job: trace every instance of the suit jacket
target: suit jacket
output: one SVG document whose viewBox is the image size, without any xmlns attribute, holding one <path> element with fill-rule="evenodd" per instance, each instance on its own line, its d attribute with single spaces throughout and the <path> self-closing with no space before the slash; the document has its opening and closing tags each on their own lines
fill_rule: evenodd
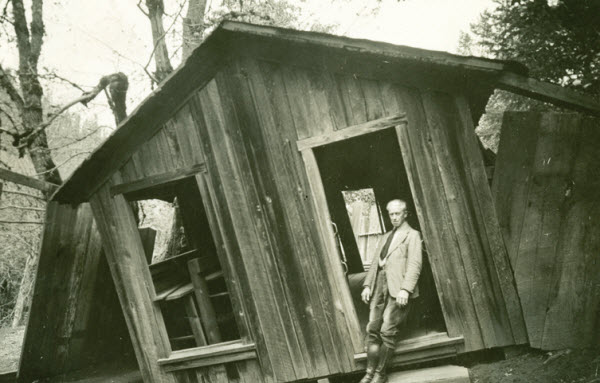
<svg viewBox="0 0 600 383">
<path fill-rule="evenodd" d="M 414 298 L 419 295 L 417 283 L 421 271 L 422 263 L 422 249 L 421 236 L 419 232 L 411 227 L 407 222 L 404 222 L 398 230 L 389 247 L 386 261 L 383 267 L 386 272 L 388 288 L 390 295 L 395 298 L 399 291 L 403 289 L 410 293 L 409 297 Z M 390 231 L 381 237 L 377 246 L 370 268 L 363 284 L 364 287 L 369 287 L 373 295 L 376 279 L 380 268 L 379 264 L 380 254 L 385 243 L 392 232 Z"/>
</svg>

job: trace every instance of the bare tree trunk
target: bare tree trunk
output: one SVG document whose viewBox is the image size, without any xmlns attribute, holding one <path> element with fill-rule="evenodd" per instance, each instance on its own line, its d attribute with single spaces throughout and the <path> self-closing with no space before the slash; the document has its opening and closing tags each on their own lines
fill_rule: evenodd
<svg viewBox="0 0 600 383">
<path fill-rule="evenodd" d="M 205 26 L 204 21 L 205 11 L 206 13 L 207 0 L 189 0 L 186 16 L 183 20 L 183 44 L 182 51 L 184 60 L 190 55 L 194 48 L 196 48 L 201 42 Z"/>
<path fill-rule="evenodd" d="M 148 17 L 150 21 L 154 45 L 154 51 L 156 68 L 155 75 L 156 80 L 160 82 L 165 78 L 173 71 L 173 67 L 171 65 L 165 38 L 166 34 L 164 28 L 163 23 L 164 5 L 163 0 L 146 0 L 146 5 L 148 9 Z"/>
<path fill-rule="evenodd" d="M 0 84 L 7 92 L 19 112 L 23 128 L 14 135 L 16 145 L 19 149 L 21 154 L 27 149 L 37 175 L 48 182 L 58 185 L 62 184 L 62 179 L 52 158 L 48 145 L 45 129 L 55 119 L 51 118 L 45 122 L 42 105 L 43 89 L 39 81 L 38 70 L 38 63 L 43 43 L 44 30 L 43 17 L 43 0 L 32 0 L 31 11 L 31 24 L 27 24 L 26 15 L 23 0 L 11 0 L 14 20 L 13 24 L 15 32 L 19 57 L 19 70 L 18 74 L 20 90 L 20 95 L 8 75 L 0 67 Z M 116 73 L 102 78 L 99 84 L 92 92 L 88 92 L 81 97 L 62 109 L 57 115 L 77 102 L 86 103 L 108 87 L 107 97 L 117 123 L 126 117 L 125 98 L 128 85 L 127 77 L 121 73 Z M 25 268 L 14 311 L 12 326 L 18 326 L 22 324 L 29 310 L 38 258 L 38 254 L 31 254 L 27 259 Z M 19 142 L 22 138 L 25 142 Z"/>
</svg>

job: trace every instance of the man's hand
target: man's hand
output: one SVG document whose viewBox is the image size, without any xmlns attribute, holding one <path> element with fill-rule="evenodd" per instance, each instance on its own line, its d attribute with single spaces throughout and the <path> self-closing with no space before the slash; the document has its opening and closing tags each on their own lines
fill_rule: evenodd
<svg viewBox="0 0 600 383">
<path fill-rule="evenodd" d="M 397 294 L 396 299 L 397 304 L 403 307 L 407 305 L 409 296 L 409 292 L 403 289 Z"/>
<path fill-rule="evenodd" d="M 361 295 L 361 299 L 362 299 L 364 303 L 369 303 L 371 292 L 370 288 L 369 287 L 365 287 L 362 292 Z"/>
</svg>

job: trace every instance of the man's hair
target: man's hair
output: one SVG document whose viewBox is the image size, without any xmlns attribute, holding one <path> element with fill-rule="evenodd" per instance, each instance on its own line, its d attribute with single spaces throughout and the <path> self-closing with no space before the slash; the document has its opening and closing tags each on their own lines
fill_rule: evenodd
<svg viewBox="0 0 600 383">
<path fill-rule="evenodd" d="M 390 201 L 389 201 L 386 206 L 386 210 L 390 211 L 389 210 L 392 205 L 398 205 L 403 206 L 406 210 L 407 206 L 407 205 L 405 201 L 400 199 L 395 199 Z"/>
</svg>

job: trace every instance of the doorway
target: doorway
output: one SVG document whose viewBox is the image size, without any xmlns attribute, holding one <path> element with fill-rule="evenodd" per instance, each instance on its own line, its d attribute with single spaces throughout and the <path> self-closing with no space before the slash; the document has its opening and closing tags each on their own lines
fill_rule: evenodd
<svg viewBox="0 0 600 383">
<path fill-rule="evenodd" d="M 405 200 L 409 211 L 408 222 L 414 229 L 422 231 L 416 212 L 415 206 L 401 152 L 394 128 L 358 136 L 313 148 L 315 157 L 319 170 L 327 204 L 332 222 L 340 257 L 363 335 L 367 324 L 369 308 L 359 299 L 364 279 L 376 246 L 370 246 L 378 237 L 392 228 L 385 207 L 388 201 L 398 198 Z M 423 266 L 419 282 L 420 296 L 414 300 L 410 315 L 400 335 L 400 339 L 410 339 L 434 333 L 447 332 L 428 258 L 426 242 L 423 246 Z M 363 214 L 368 217 L 368 224 L 355 224 L 359 220 L 355 214 Z"/>
</svg>

